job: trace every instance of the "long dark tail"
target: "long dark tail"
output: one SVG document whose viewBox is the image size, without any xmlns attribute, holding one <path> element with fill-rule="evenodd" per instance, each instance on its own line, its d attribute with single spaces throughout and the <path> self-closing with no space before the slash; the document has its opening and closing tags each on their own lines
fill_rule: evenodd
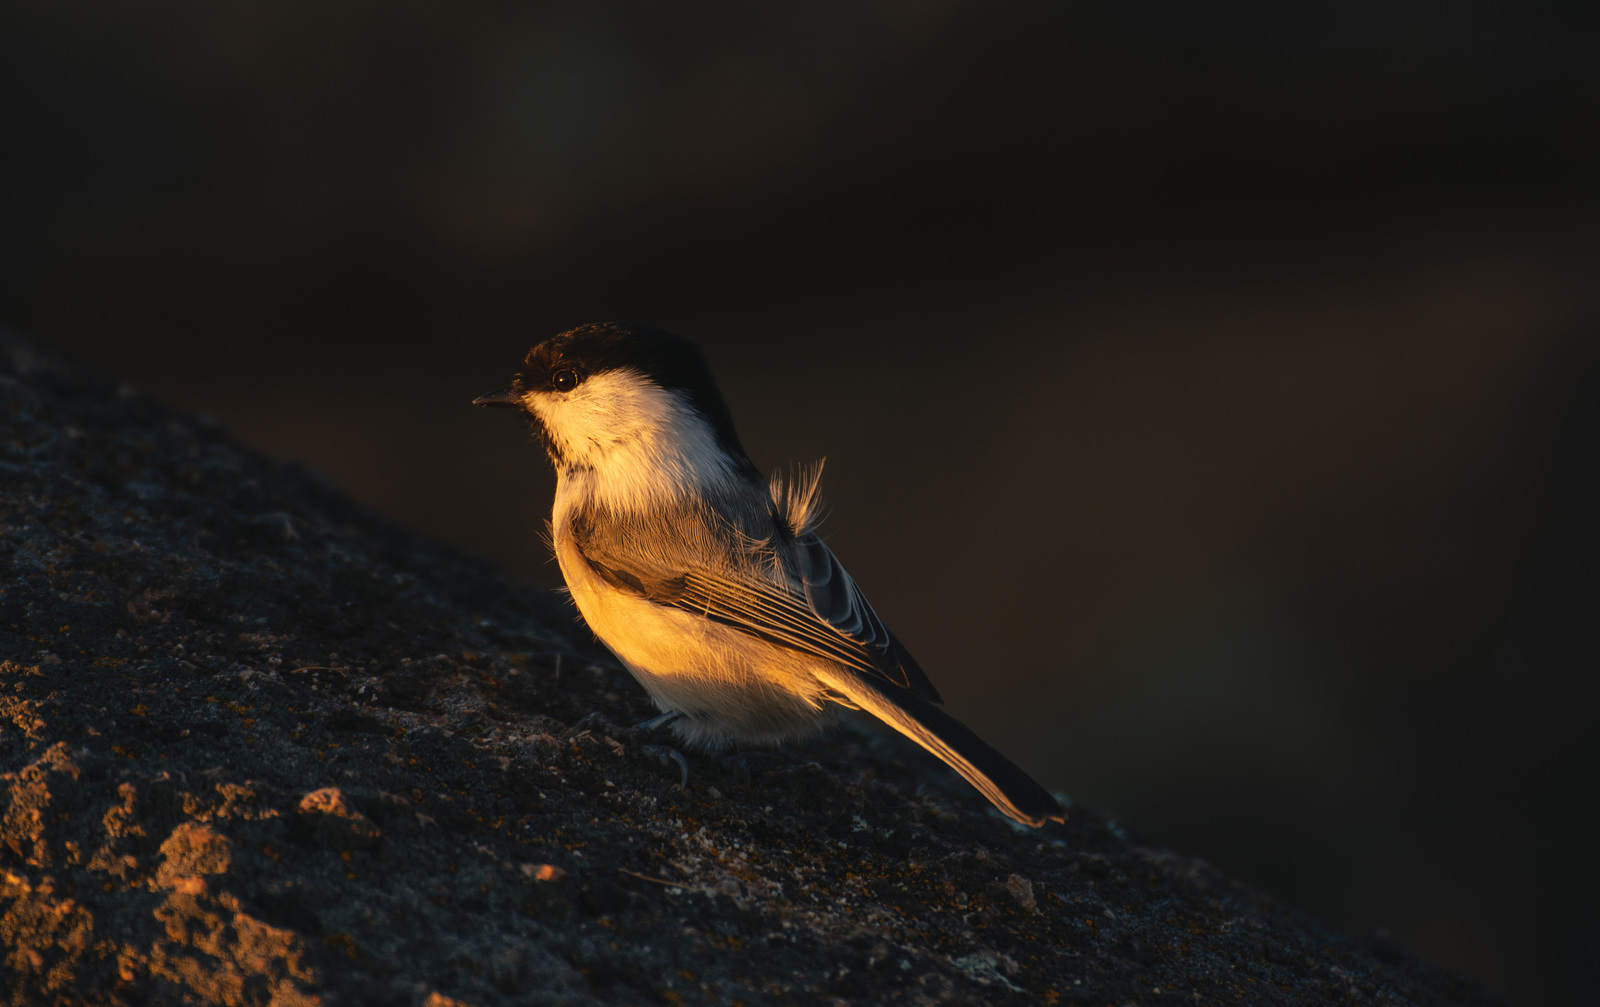
<svg viewBox="0 0 1600 1007">
<path fill-rule="evenodd" d="M 893 696 L 844 670 L 824 677 L 825 684 L 849 699 L 853 705 L 879 719 L 951 766 L 1007 816 L 1035 828 L 1050 820 L 1064 822 L 1067 814 L 1058 801 L 1020 768 L 976 735 L 972 730 L 931 703 L 906 690 L 895 690 Z"/>
</svg>

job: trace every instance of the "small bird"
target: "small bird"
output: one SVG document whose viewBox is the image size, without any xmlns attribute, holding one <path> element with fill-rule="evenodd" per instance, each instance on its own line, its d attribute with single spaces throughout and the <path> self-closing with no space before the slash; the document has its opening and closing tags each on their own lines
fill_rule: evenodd
<svg viewBox="0 0 1600 1007">
<path fill-rule="evenodd" d="M 717 748 L 729 742 L 771 744 L 814 733 L 844 708 L 867 712 L 947 763 L 1009 817 L 1030 826 L 1066 819 L 1061 803 L 1026 773 L 939 707 L 942 698 L 908 651 L 883 623 L 817 532 L 819 466 L 787 482 L 777 476 L 765 483 L 739 441 L 731 415 L 699 350 L 690 341 L 658 330 L 612 323 L 583 325 L 543 341 L 529 350 L 512 385 L 475 399 L 473 405 L 521 409 L 559 475 L 549 532 L 568 591 L 590 628 L 640 682 L 683 742 Z"/>
</svg>

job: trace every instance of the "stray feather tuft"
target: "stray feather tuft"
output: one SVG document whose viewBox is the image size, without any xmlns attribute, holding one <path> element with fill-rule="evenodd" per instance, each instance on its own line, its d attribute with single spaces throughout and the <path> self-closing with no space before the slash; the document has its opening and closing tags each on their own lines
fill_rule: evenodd
<svg viewBox="0 0 1600 1007">
<path fill-rule="evenodd" d="M 820 494 L 820 479 L 825 462 L 823 458 L 812 464 L 799 466 L 792 477 L 787 482 L 782 474 L 774 471 L 769 480 L 769 494 L 780 517 L 796 537 L 815 530 L 823 518 Z"/>
</svg>

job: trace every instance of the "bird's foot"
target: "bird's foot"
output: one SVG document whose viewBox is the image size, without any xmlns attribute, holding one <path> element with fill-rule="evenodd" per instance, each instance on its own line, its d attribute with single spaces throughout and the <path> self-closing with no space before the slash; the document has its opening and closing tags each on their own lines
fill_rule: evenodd
<svg viewBox="0 0 1600 1007">
<path fill-rule="evenodd" d="M 681 713 L 674 711 L 669 711 L 634 725 L 632 730 L 641 731 L 651 731 L 669 726 L 681 717 Z"/>
<path fill-rule="evenodd" d="M 736 749 L 721 756 L 719 760 L 722 767 L 737 776 L 741 783 L 747 787 L 751 786 L 753 779 L 750 761 L 745 752 Z"/>
<path fill-rule="evenodd" d="M 656 757 L 663 767 L 669 767 L 675 762 L 680 771 L 681 778 L 677 789 L 685 790 L 689 781 L 690 771 L 687 759 L 679 750 L 670 746 L 652 745 L 642 745 L 639 750 L 647 755 Z"/>
</svg>

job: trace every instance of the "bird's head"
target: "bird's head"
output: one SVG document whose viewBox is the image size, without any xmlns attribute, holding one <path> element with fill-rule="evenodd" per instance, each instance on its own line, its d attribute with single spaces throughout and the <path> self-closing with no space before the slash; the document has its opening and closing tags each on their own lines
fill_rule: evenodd
<svg viewBox="0 0 1600 1007">
<path fill-rule="evenodd" d="M 580 326 L 539 343 L 528 352 L 512 385 L 474 400 L 476 405 L 518 408 L 528 417 L 559 473 L 589 470 L 611 479 L 690 484 L 734 474 L 754 475 L 754 470 L 739 441 L 732 418 L 700 351 L 686 339 L 648 328 L 608 323 Z"/>
</svg>

